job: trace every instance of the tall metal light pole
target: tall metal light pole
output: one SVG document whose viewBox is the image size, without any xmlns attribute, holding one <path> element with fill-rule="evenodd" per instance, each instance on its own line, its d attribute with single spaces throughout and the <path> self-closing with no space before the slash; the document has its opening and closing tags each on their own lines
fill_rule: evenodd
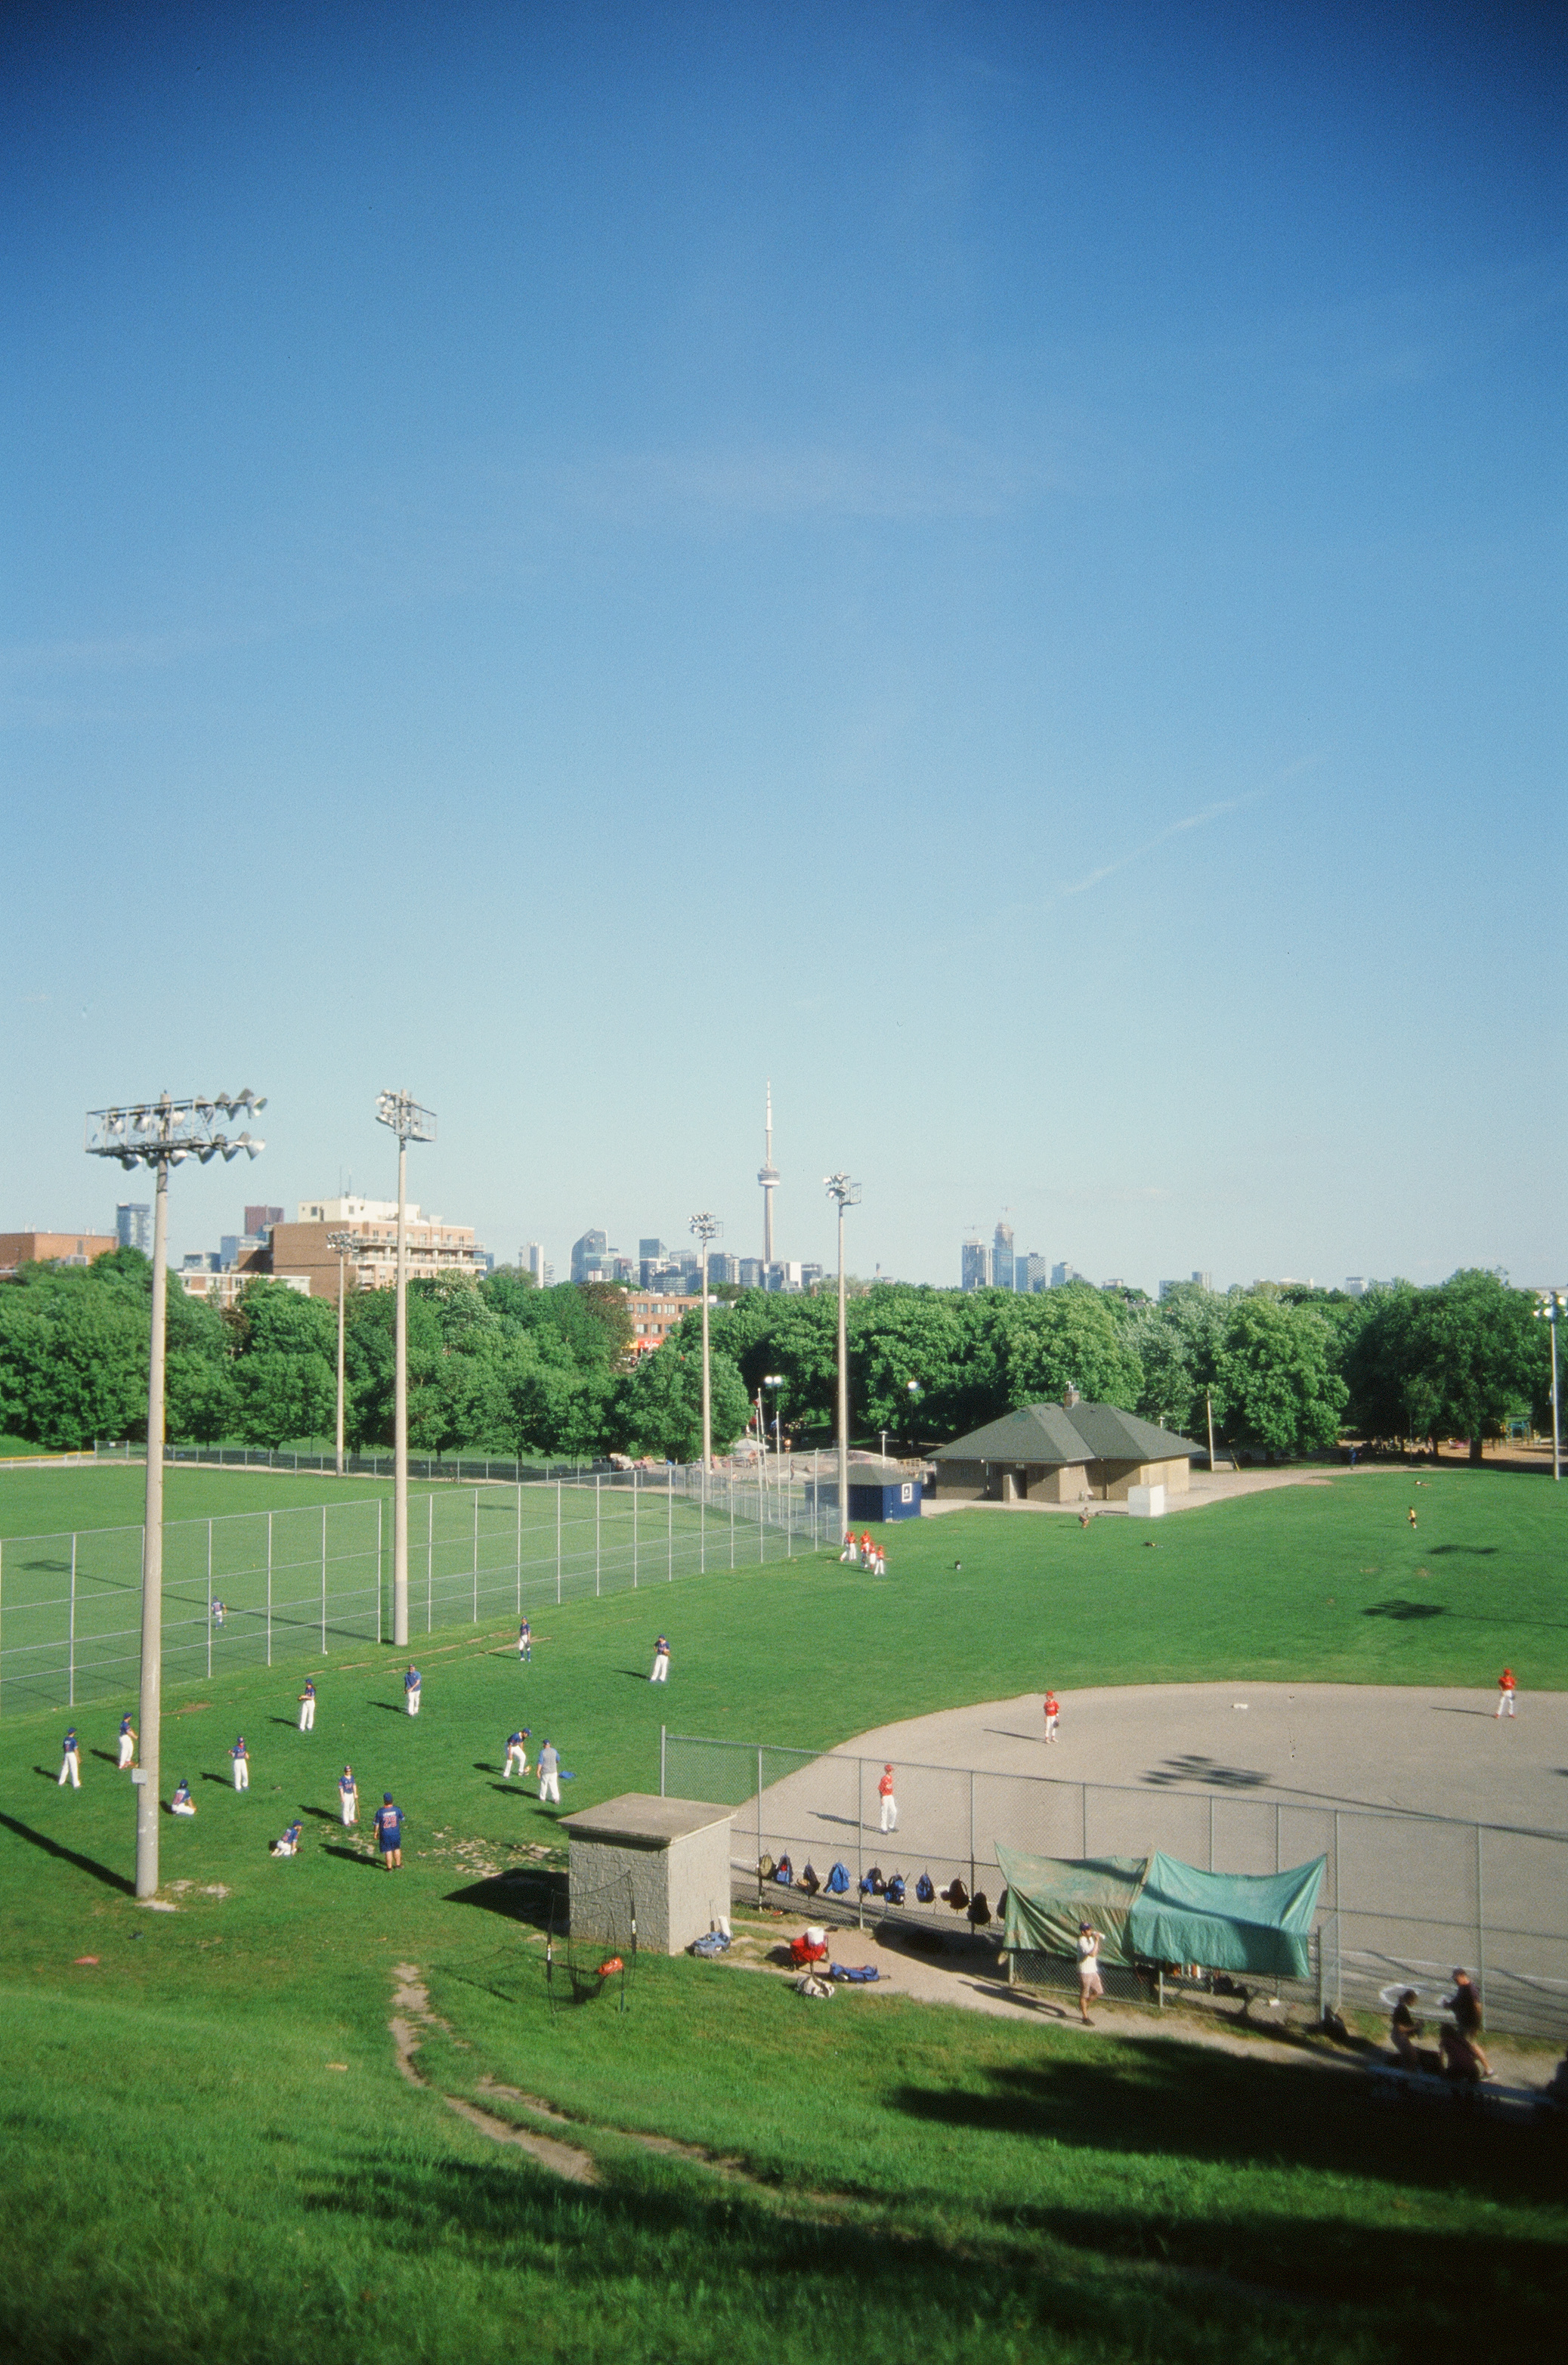
<svg viewBox="0 0 1568 2365">
<path fill-rule="evenodd" d="M 722 1231 L 722 1225 L 712 1216 L 704 1210 L 690 1219 L 690 1229 L 700 1241 L 701 1275 L 701 1396 L 702 1439 L 701 1462 L 706 1495 L 706 1479 L 711 1464 L 711 1409 L 709 1295 L 708 1280 L 710 1243 Z"/>
<path fill-rule="evenodd" d="M 761 1385 L 773 1393 L 774 1428 L 776 1468 L 781 1474 L 782 1468 L 781 1456 L 780 1400 L 779 1393 L 784 1384 L 784 1375 L 775 1373 L 764 1375 Z M 764 1440 L 764 1453 L 766 1461 L 766 1434 Z"/>
<path fill-rule="evenodd" d="M 134 1774 L 136 1802 L 136 1896 L 140 1900 L 155 1897 L 159 1882 L 162 1499 L 167 1262 L 167 1202 L 169 1169 L 193 1156 L 205 1164 L 217 1155 L 229 1161 L 242 1151 L 253 1160 L 265 1145 L 244 1131 L 236 1137 L 216 1127 L 215 1119 L 256 1113 L 266 1104 L 248 1089 L 238 1095 L 174 1102 L 166 1092 L 157 1101 L 93 1112 L 88 1115 L 84 1146 L 88 1154 L 118 1160 L 128 1171 L 142 1163 L 155 1173 L 143 1560 L 139 1727 L 140 1764 Z"/>
<path fill-rule="evenodd" d="M 327 1234 L 328 1245 L 337 1253 L 339 1263 L 337 1325 L 335 1465 L 338 1476 L 344 1474 L 345 1344 L 345 1261 L 349 1253 L 357 1250 L 361 1244 L 357 1235 L 351 1231 L 334 1230 Z"/>
<path fill-rule="evenodd" d="M 1568 1292 L 1549 1291 L 1540 1294 L 1540 1301 L 1535 1308 L 1535 1316 L 1548 1322 L 1551 1340 L 1551 1394 L 1552 1411 L 1553 1474 L 1554 1483 L 1561 1479 L 1561 1431 L 1559 1409 L 1559 1386 L 1556 1334 L 1558 1321 L 1568 1309 Z"/>
<path fill-rule="evenodd" d="M 860 1202 L 862 1189 L 843 1171 L 824 1179 L 827 1194 L 836 1202 L 838 1239 L 837 1377 L 837 1500 L 842 1526 L 848 1528 L 848 1384 L 846 1331 L 845 1247 L 845 1209 Z"/>
<path fill-rule="evenodd" d="M 398 1143 L 398 1171 L 396 1276 L 395 1373 L 395 1474 L 393 1554 L 393 1641 L 396 1647 L 406 1647 L 409 1640 L 408 1570 L 408 1488 L 406 1156 L 409 1141 L 431 1142 L 437 1137 L 435 1115 L 414 1103 L 406 1089 L 378 1094 L 376 1118 L 397 1133 Z"/>
</svg>

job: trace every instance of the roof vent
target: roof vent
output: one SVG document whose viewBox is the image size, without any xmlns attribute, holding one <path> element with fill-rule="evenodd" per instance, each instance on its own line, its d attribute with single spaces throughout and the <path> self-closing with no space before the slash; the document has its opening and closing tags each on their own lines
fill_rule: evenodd
<svg viewBox="0 0 1568 2365">
<path fill-rule="evenodd" d="M 1064 1408 L 1071 1409 L 1080 1400 L 1078 1392 L 1073 1384 L 1069 1383 L 1064 1392 L 1062 1401 Z"/>
</svg>

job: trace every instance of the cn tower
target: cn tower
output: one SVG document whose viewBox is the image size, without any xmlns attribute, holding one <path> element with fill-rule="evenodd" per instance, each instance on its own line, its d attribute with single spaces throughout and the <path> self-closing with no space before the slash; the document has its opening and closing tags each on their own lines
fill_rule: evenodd
<svg viewBox="0 0 1568 2365">
<path fill-rule="evenodd" d="M 770 1265 L 774 1260 L 773 1215 L 773 1194 L 779 1179 L 772 1156 L 771 1084 L 769 1080 L 767 1089 L 765 1129 L 765 1161 L 756 1177 L 764 1195 L 764 1265 Z"/>
</svg>

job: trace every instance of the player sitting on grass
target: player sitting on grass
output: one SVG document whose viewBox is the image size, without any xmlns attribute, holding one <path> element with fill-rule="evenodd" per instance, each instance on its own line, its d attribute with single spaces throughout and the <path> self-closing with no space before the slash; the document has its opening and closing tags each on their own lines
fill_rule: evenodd
<svg viewBox="0 0 1568 2365">
<path fill-rule="evenodd" d="M 282 1836 L 272 1844 L 270 1852 L 273 1855 L 292 1857 L 297 1855 L 302 1832 L 302 1821 L 295 1821 L 290 1823 Z"/>
<path fill-rule="evenodd" d="M 169 1810 L 173 1815 L 192 1817 L 196 1811 L 187 1781 L 182 1777 L 170 1803 Z"/>
</svg>

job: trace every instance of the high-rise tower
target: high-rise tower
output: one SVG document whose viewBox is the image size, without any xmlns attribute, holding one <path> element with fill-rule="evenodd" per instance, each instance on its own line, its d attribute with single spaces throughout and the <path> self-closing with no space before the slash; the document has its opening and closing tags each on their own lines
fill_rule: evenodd
<svg viewBox="0 0 1568 2365">
<path fill-rule="evenodd" d="M 771 1088 L 769 1080 L 767 1088 L 765 1131 L 765 1161 L 756 1177 L 764 1196 L 764 1266 L 769 1266 L 774 1262 L 773 1194 L 780 1177 L 773 1163 L 771 1141 L 772 1133 Z"/>
</svg>

